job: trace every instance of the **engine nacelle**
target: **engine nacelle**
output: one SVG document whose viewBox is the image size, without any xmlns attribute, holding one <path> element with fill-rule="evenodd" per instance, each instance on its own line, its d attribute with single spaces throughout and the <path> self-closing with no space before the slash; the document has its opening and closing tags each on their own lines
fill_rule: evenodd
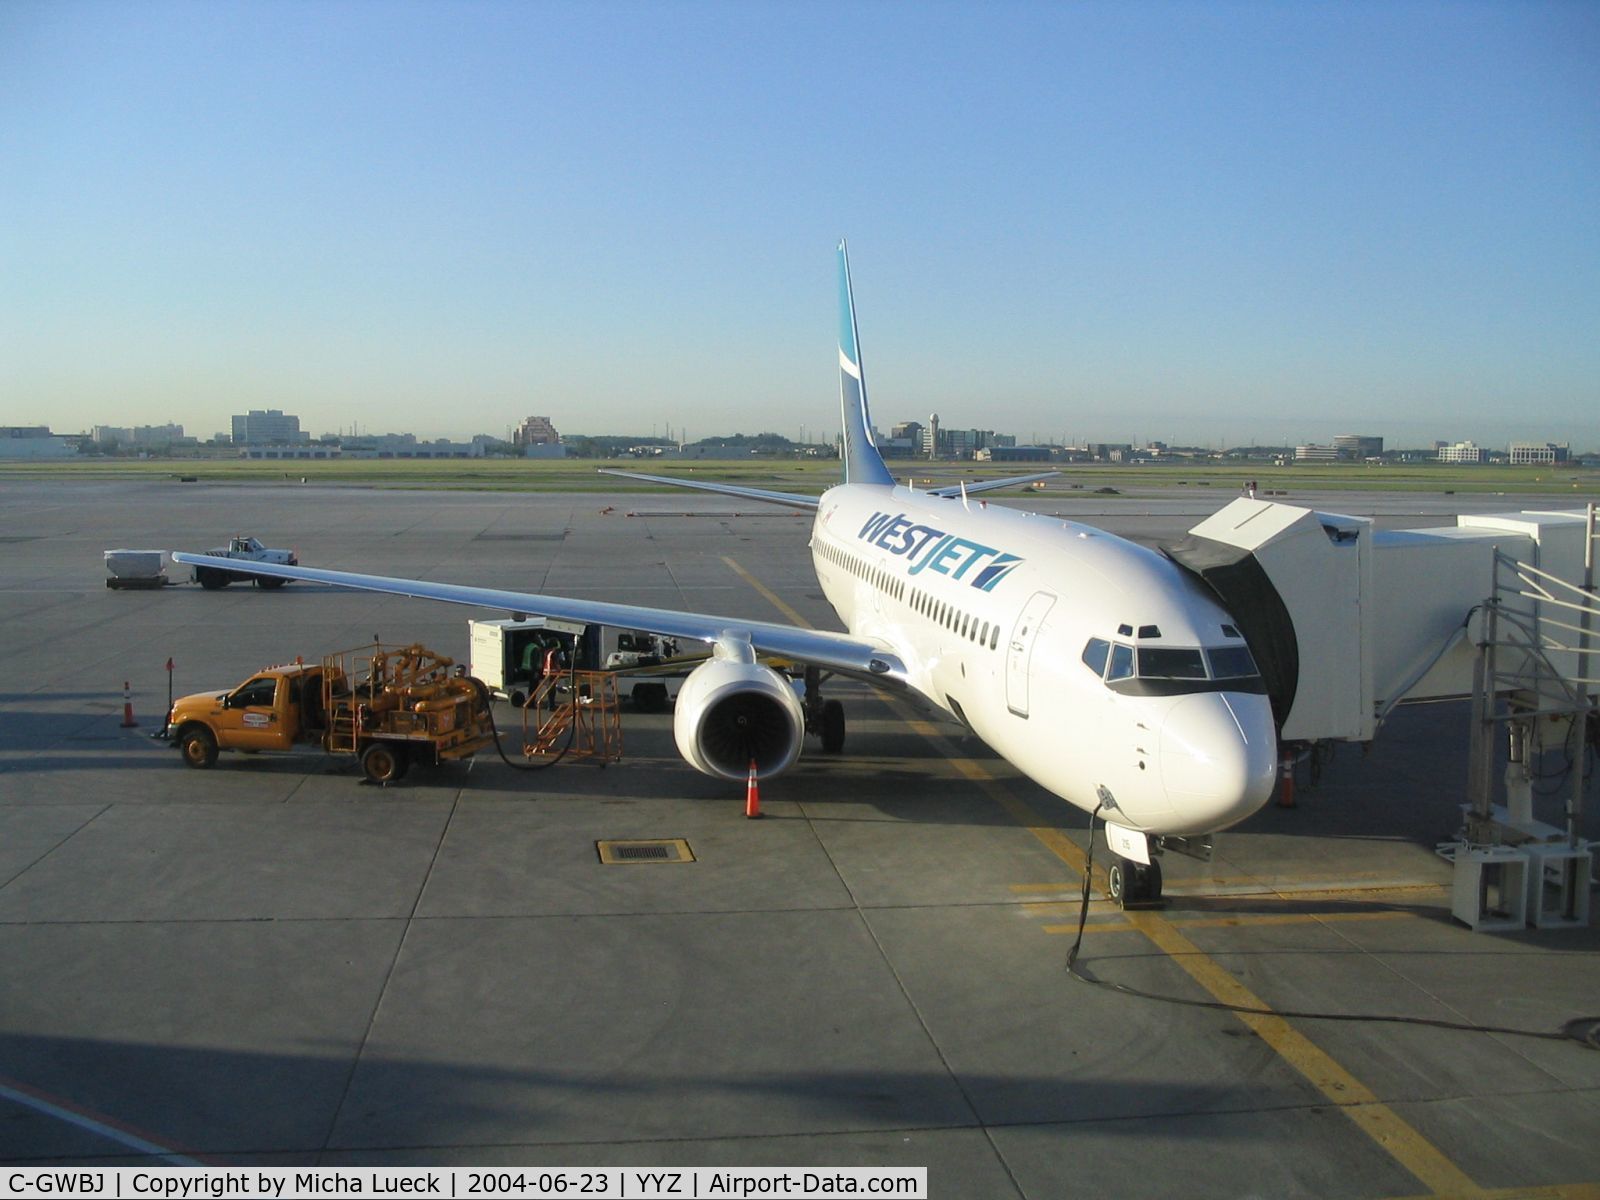
<svg viewBox="0 0 1600 1200">
<path fill-rule="evenodd" d="M 675 700 L 674 731 L 679 752 L 692 767 L 710 776 L 732 780 L 746 780 L 753 759 L 760 779 L 779 774 L 795 763 L 803 743 L 805 726 L 803 708 L 792 686 L 783 676 L 746 655 L 748 662 L 723 656 L 723 648 L 718 646 L 718 656 L 696 668 L 685 681 Z"/>
</svg>

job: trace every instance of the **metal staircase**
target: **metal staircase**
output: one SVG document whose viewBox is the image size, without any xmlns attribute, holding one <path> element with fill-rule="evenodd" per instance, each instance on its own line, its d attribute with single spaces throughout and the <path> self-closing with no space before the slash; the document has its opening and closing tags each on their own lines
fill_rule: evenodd
<svg viewBox="0 0 1600 1200">
<path fill-rule="evenodd" d="M 1592 846 L 1582 837 L 1581 823 L 1591 757 L 1600 757 L 1600 680 L 1596 630 L 1600 628 L 1600 600 L 1596 593 L 1596 506 L 1590 503 L 1586 514 L 1583 577 L 1576 584 L 1503 552 L 1496 554 L 1493 592 L 1484 603 L 1483 635 L 1474 674 L 1471 747 L 1465 824 L 1460 840 L 1440 848 L 1456 863 L 1453 912 L 1476 930 L 1588 925 Z M 1504 806 L 1493 803 L 1496 734 L 1504 728 L 1508 746 Z M 1544 801 L 1547 814 L 1560 797 L 1560 824 L 1538 818 L 1535 801 Z M 1559 766 L 1547 774 L 1543 768 L 1549 758 L 1557 758 Z"/>
</svg>

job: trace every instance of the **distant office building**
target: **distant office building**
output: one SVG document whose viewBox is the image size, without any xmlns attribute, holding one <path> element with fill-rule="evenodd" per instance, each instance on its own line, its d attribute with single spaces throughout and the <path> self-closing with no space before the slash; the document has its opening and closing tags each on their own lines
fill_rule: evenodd
<svg viewBox="0 0 1600 1200">
<path fill-rule="evenodd" d="M 1124 462 L 1132 457 L 1132 447 L 1131 443 L 1114 444 L 1110 443 L 1090 443 L 1087 448 L 1091 457 L 1095 461 L 1112 462 Z"/>
<path fill-rule="evenodd" d="M 928 427 L 923 431 L 923 447 L 929 459 L 936 459 L 939 455 L 942 448 L 939 425 L 939 415 L 935 413 L 930 415 Z"/>
<path fill-rule="evenodd" d="M 1554 465 L 1568 463 L 1570 456 L 1570 448 L 1568 444 L 1522 442 L 1512 442 L 1509 448 L 1509 460 L 1512 465 Z"/>
<path fill-rule="evenodd" d="M 414 434 L 388 434 L 347 439 L 341 446 L 342 453 L 334 456 L 356 459 L 430 459 L 479 458 L 485 455 L 486 441 L 475 438 L 472 442 L 461 443 L 440 439 L 433 441 L 420 441 Z"/>
<path fill-rule="evenodd" d="M 1440 445 L 1437 453 L 1438 461 L 1445 463 L 1461 463 L 1480 464 L 1484 461 L 1485 451 L 1473 442 L 1469 440 L 1446 445 Z"/>
<path fill-rule="evenodd" d="M 257 445 L 262 446 L 296 446 L 310 442 L 309 434 L 301 432 L 299 416 L 286 414 L 279 410 L 252 410 L 244 415 L 235 415 L 232 419 L 232 443 L 237 446 Z"/>
<path fill-rule="evenodd" d="M 1356 461 L 1361 461 L 1371 458 L 1380 458 L 1383 453 L 1383 438 L 1364 435 L 1339 435 L 1334 438 L 1334 447 L 1340 452 L 1341 456 Z"/>
<path fill-rule="evenodd" d="M 1013 445 L 996 445 L 978 450 L 974 455 L 975 461 L 987 461 L 997 463 L 1048 462 L 1052 460 L 1052 453 L 1049 447 L 1035 446 L 1018 446 Z"/>
<path fill-rule="evenodd" d="M 320 461 L 340 459 L 346 457 L 342 447 L 323 444 L 302 443 L 297 445 L 273 445 L 269 446 L 251 445 L 240 447 L 238 457 L 254 461 Z M 348 457 L 362 457 L 359 455 L 352 455 Z"/>
<path fill-rule="evenodd" d="M 53 435 L 47 426 L 32 426 L 24 427 L 0 426 L 0 459 L 14 460 L 58 459 L 73 456 L 78 451 L 75 440 Z"/>
<path fill-rule="evenodd" d="M 892 442 L 908 441 L 912 446 L 921 446 L 924 427 L 920 422 L 914 421 L 900 422 L 893 426 L 888 440 Z"/>
<path fill-rule="evenodd" d="M 1335 446 L 1324 446 L 1312 444 L 1296 445 L 1294 456 L 1295 462 L 1334 462 L 1340 459 L 1340 452 Z"/>
<path fill-rule="evenodd" d="M 120 427 L 93 426 L 92 439 L 96 446 L 103 448 L 110 447 L 149 449 L 166 448 L 176 445 L 193 443 L 193 439 L 186 439 L 182 425 L 168 424 L 155 426 Z"/>
<path fill-rule="evenodd" d="M 515 445 L 524 448 L 537 445 L 551 445 L 560 443 L 561 437 L 547 416 L 528 416 L 514 431 L 512 440 Z"/>
<path fill-rule="evenodd" d="M 984 431 L 956 429 L 946 429 L 942 435 L 942 452 L 948 455 L 964 458 L 968 458 L 984 445 Z"/>
</svg>

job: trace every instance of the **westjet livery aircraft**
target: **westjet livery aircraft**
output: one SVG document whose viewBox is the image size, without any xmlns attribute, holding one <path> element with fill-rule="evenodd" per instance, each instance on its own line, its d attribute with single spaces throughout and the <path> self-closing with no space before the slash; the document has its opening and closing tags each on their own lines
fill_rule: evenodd
<svg viewBox="0 0 1600 1200">
<path fill-rule="evenodd" d="M 1043 478 L 1035 475 L 926 491 L 897 486 L 873 442 L 845 245 L 838 246 L 843 482 L 818 497 L 651 476 L 631 476 L 815 511 L 810 547 L 819 584 L 849 633 L 485 588 L 253 562 L 247 573 L 313 581 L 709 642 L 713 655 L 689 675 L 676 700 L 673 731 L 688 764 L 711 776 L 743 781 L 753 760 L 762 778 L 792 766 L 809 732 L 830 752 L 842 748 L 845 720 L 839 703 L 820 696 L 824 673 L 859 678 L 950 715 L 1037 783 L 1086 811 L 1104 811 L 1113 850 L 1112 891 L 1121 899 L 1148 899 L 1160 894 L 1160 868 L 1149 856 L 1167 844 L 1181 848 L 1247 817 L 1265 802 L 1276 780 L 1276 734 L 1267 690 L 1237 625 L 1203 583 L 1154 551 L 1078 522 L 968 502 L 974 494 Z M 805 691 L 758 659 L 764 654 L 806 664 Z M 175 561 L 230 571 L 231 560 L 174 552 Z"/>
</svg>

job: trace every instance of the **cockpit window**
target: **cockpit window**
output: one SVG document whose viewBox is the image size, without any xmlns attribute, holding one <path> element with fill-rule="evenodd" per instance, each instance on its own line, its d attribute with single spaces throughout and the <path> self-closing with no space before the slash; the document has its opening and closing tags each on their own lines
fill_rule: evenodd
<svg viewBox="0 0 1600 1200">
<path fill-rule="evenodd" d="M 1110 647 L 1110 643 L 1101 639 L 1091 639 L 1087 644 L 1082 656 L 1083 663 L 1097 676 L 1103 676 Z"/>
<path fill-rule="evenodd" d="M 1248 649 L 1243 646 L 1228 646 L 1206 648 L 1212 676 L 1219 679 L 1251 677 L 1258 674 L 1257 667 Z"/>
<path fill-rule="evenodd" d="M 1110 658 L 1110 666 L 1106 676 L 1107 681 L 1123 679 L 1132 677 L 1134 673 L 1134 654 L 1132 646 L 1119 643 L 1113 645 Z"/>
<path fill-rule="evenodd" d="M 1200 649 L 1151 647 L 1145 646 L 1138 649 L 1137 675 L 1142 678 L 1177 679 L 1207 679 L 1205 666 Z"/>
</svg>

